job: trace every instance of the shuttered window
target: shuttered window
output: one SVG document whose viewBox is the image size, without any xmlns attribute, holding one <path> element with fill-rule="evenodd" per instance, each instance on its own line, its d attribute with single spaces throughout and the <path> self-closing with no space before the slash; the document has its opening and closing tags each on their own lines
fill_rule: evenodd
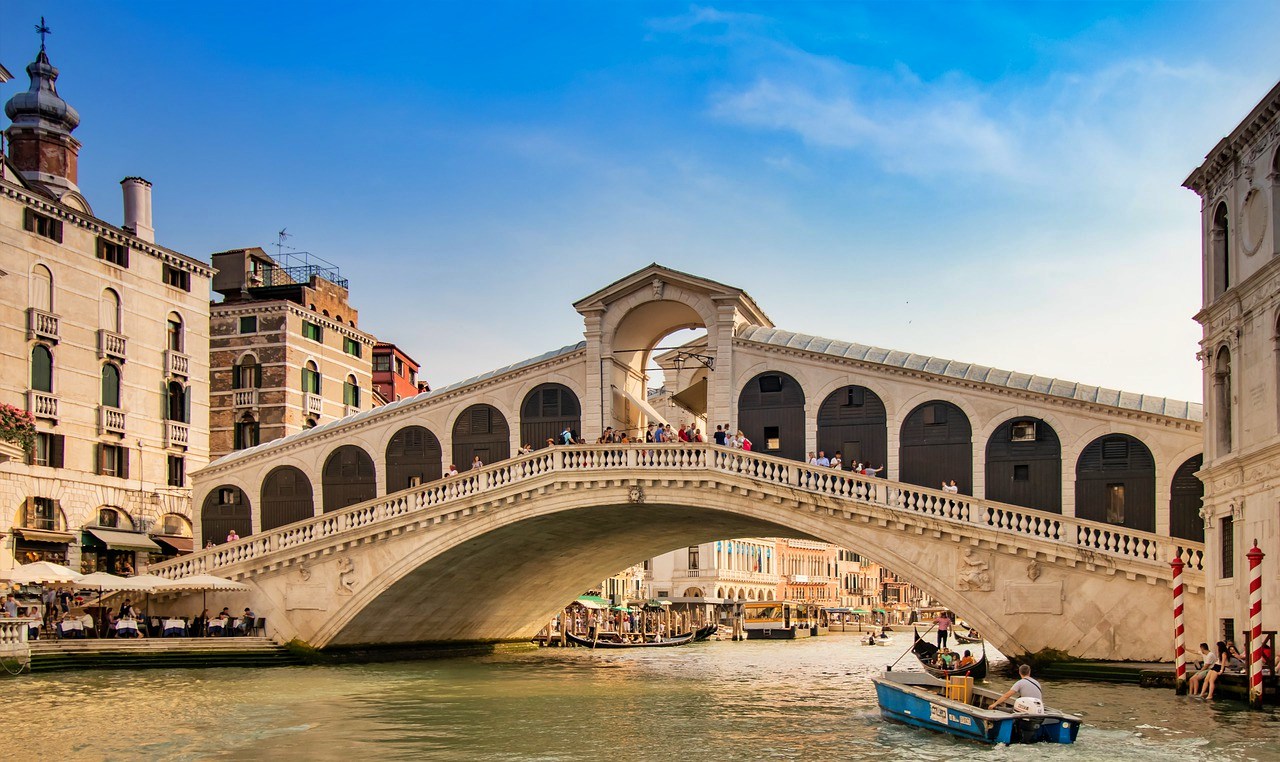
<svg viewBox="0 0 1280 762">
<path fill-rule="evenodd" d="M 24 218 L 24 229 L 35 234 L 60 243 L 63 241 L 63 222 L 54 218 L 26 208 Z"/>
<path fill-rule="evenodd" d="M 1221 559 L 1222 569 L 1221 578 L 1226 579 L 1234 577 L 1234 519 L 1230 517 L 1225 517 L 1220 520 L 1221 542 Z"/>
</svg>

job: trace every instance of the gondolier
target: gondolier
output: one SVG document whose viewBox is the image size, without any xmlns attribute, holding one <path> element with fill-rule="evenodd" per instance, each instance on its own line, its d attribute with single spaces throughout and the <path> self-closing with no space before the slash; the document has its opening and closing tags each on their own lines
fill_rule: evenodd
<svg viewBox="0 0 1280 762">
<path fill-rule="evenodd" d="M 949 629 L 950 629 L 952 622 L 947 612 L 943 611 L 934 621 L 937 631 L 936 641 L 939 648 L 943 648 L 947 646 Z"/>
</svg>

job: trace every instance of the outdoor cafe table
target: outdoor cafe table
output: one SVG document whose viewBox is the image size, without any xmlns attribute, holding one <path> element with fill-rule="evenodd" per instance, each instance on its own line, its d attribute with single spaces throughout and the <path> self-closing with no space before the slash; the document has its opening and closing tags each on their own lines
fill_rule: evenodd
<svg viewBox="0 0 1280 762">
<path fill-rule="evenodd" d="M 78 632 L 83 634 L 84 629 L 84 625 L 82 621 L 78 619 L 70 619 L 58 623 L 58 629 L 60 634 L 65 636 L 73 632 Z"/>
<path fill-rule="evenodd" d="M 138 631 L 138 625 L 136 620 L 130 619 L 121 619 L 117 621 L 115 628 L 116 628 L 118 634 L 131 632 L 137 635 Z"/>
<path fill-rule="evenodd" d="M 165 637 L 174 636 L 182 636 L 187 634 L 186 630 L 187 626 L 183 620 L 179 619 L 165 619 L 162 623 L 162 632 Z"/>
</svg>

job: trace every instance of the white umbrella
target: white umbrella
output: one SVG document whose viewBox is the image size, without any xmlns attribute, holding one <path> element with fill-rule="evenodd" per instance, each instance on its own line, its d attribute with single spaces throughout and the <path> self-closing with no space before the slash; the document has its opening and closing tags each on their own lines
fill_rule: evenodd
<svg viewBox="0 0 1280 762">
<path fill-rule="evenodd" d="M 45 561 L 40 561 L 19 566 L 6 572 L 0 572 L 0 577 L 14 584 L 37 584 L 42 585 L 72 583 L 78 582 L 82 576 L 65 566 Z"/>
<path fill-rule="evenodd" d="M 122 578 L 123 582 L 128 585 L 116 589 L 150 593 L 158 590 L 160 585 L 172 582 L 172 580 L 152 574 L 146 574 Z"/>
<path fill-rule="evenodd" d="M 172 580 L 168 580 L 155 586 L 154 592 L 222 591 L 246 591 L 250 589 L 247 585 L 227 579 L 207 574 L 201 574 Z"/>
</svg>

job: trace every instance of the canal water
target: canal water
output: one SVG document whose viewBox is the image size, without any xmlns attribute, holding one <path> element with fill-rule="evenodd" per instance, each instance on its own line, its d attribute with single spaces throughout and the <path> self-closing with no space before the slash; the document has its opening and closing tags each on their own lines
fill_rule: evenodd
<svg viewBox="0 0 1280 762">
<path fill-rule="evenodd" d="M 10 752 L 31 759 L 193 759 L 233 756 L 240 759 L 673 760 L 696 762 L 774 758 L 817 760 L 936 760 L 977 757 L 995 760 L 1217 760 L 1280 759 L 1280 717 L 1274 711 L 1252 712 L 1227 702 L 1208 704 L 1155 689 L 1081 682 L 1046 682 L 1048 704 L 1083 715 L 1085 723 L 1075 747 L 987 747 L 881 721 L 869 677 L 909 645 L 901 633 L 894 648 L 861 646 L 852 634 L 786 642 L 712 642 L 677 648 L 611 652 L 576 649 L 543 649 L 486 656 L 384 664 L 264 669 L 101 671 L 6 678 L 6 746 Z M 1008 679 L 994 675 L 987 684 L 1007 688 Z"/>
</svg>

